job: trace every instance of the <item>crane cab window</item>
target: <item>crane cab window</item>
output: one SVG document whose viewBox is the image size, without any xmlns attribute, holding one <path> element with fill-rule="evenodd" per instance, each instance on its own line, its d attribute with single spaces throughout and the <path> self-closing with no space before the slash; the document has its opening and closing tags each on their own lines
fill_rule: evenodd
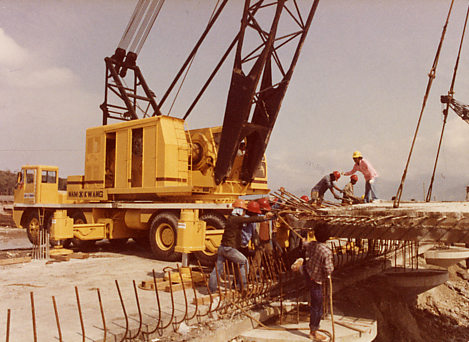
<svg viewBox="0 0 469 342">
<path fill-rule="evenodd" d="M 43 170 L 42 173 L 42 183 L 50 183 L 55 184 L 57 179 L 57 172 L 55 171 L 47 171 Z"/>
<path fill-rule="evenodd" d="M 30 184 L 34 183 L 35 170 L 25 170 L 25 178 L 24 176 L 25 182 L 26 184 Z"/>
</svg>

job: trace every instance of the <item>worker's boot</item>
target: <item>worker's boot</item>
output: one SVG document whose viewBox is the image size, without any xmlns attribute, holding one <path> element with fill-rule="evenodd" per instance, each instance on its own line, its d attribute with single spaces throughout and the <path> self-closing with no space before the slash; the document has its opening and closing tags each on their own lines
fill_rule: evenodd
<svg viewBox="0 0 469 342">
<path fill-rule="evenodd" d="M 314 341 L 326 341 L 327 339 L 327 337 L 321 334 L 317 331 L 310 331 L 309 337 Z"/>
</svg>

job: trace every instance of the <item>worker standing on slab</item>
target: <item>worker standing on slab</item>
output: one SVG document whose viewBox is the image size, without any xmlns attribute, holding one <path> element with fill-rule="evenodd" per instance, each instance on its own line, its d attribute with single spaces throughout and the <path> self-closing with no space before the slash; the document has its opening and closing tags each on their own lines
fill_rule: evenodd
<svg viewBox="0 0 469 342">
<path fill-rule="evenodd" d="M 237 280 L 242 279 L 242 286 L 246 289 L 246 276 L 248 271 L 248 260 L 239 250 L 241 243 L 241 234 L 244 224 L 255 222 L 260 222 L 274 217 L 272 213 L 268 213 L 264 216 L 257 216 L 257 213 L 248 211 L 249 217 L 244 217 L 248 208 L 244 199 L 236 199 L 233 204 L 233 210 L 227 219 L 220 246 L 218 248 L 218 255 L 216 264 L 209 278 L 209 288 L 212 293 L 216 292 L 218 285 L 218 277 L 221 277 L 223 272 L 225 260 L 227 259 L 239 265 L 240 273 Z"/>
<path fill-rule="evenodd" d="M 375 201 L 379 201 L 376 188 L 376 183 L 378 175 L 376 171 L 368 160 L 363 159 L 362 155 L 359 151 L 355 151 L 352 157 L 355 163 L 351 171 L 342 173 L 343 175 L 348 176 L 352 175 L 359 171 L 363 174 L 366 182 L 365 189 L 364 202 L 369 203 Z"/>
<path fill-rule="evenodd" d="M 337 187 L 334 183 L 336 181 L 340 178 L 340 171 L 335 171 L 330 174 L 325 176 L 312 188 L 311 193 L 311 202 L 317 204 L 321 204 L 324 198 L 325 192 L 329 189 L 333 195 L 337 200 L 341 198 L 335 194 L 334 189 L 342 193 L 342 190 Z"/>
<path fill-rule="evenodd" d="M 350 182 L 344 187 L 343 192 L 343 198 L 342 203 L 345 204 L 356 204 L 363 203 L 362 199 L 355 196 L 354 195 L 354 186 L 357 182 L 358 180 L 358 176 L 354 174 L 350 178 Z"/>
<path fill-rule="evenodd" d="M 315 226 L 314 231 L 316 241 L 306 242 L 306 239 L 303 240 L 303 245 L 306 249 L 306 260 L 304 264 L 303 272 L 307 282 L 307 285 L 310 290 L 310 332 L 309 337 L 315 341 L 324 341 L 328 338 L 318 332 L 323 311 L 323 296 L 322 285 L 326 283 L 328 277 L 330 276 L 334 269 L 332 258 L 332 252 L 330 248 L 326 246 L 325 242 L 330 238 L 330 229 L 324 224 Z"/>
</svg>

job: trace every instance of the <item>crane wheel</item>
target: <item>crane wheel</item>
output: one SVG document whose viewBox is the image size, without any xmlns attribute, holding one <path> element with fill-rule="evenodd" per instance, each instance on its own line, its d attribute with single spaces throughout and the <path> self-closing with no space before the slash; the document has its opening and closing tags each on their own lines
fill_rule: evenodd
<svg viewBox="0 0 469 342">
<path fill-rule="evenodd" d="M 178 218 L 172 212 L 163 212 L 156 215 L 153 219 L 150 228 L 149 238 L 152 251 L 157 260 L 172 261 L 178 261 L 181 257 L 181 253 L 175 252 L 175 248 L 177 243 L 177 227 Z"/>
<path fill-rule="evenodd" d="M 207 237 L 205 241 L 205 251 L 200 251 L 194 252 L 195 257 L 199 260 L 200 264 L 203 266 L 213 267 L 215 265 L 217 258 L 217 251 L 221 241 L 222 235 L 218 235 L 220 236 Z M 206 213 L 201 216 L 200 219 L 206 222 L 206 231 L 215 230 L 224 230 L 226 221 L 226 218 L 222 215 L 218 213 Z"/>
<path fill-rule="evenodd" d="M 26 230 L 27 236 L 29 240 L 32 244 L 37 244 L 39 233 L 40 227 L 40 223 L 38 214 L 35 210 L 29 214 L 29 215 L 26 222 Z"/>
</svg>

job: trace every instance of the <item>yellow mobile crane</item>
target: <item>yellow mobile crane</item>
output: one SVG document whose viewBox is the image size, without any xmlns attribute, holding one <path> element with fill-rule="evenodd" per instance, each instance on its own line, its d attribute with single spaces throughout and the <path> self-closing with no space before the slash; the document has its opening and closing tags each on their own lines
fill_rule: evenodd
<svg viewBox="0 0 469 342">
<path fill-rule="evenodd" d="M 129 237 L 142 244 L 149 244 L 157 259 L 173 261 L 183 256 L 186 264 L 188 253 L 194 253 L 201 263 L 207 265 L 215 262 L 217 248 L 220 242 L 225 220 L 231 209 L 231 204 L 238 196 L 267 194 L 267 166 L 264 153 L 284 96 L 319 1 L 312 1 L 306 9 L 295 1 L 255 1 L 245 0 L 240 29 L 191 106 L 182 118 L 162 115 L 161 107 L 186 69 L 228 1 L 220 2 L 201 37 L 159 103 L 148 86 L 136 62 L 137 56 L 163 4 L 162 0 L 140 0 L 114 56 L 105 59 L 106 67 L 106 86 L 104 103 L 100 106 L 103 112 L 103 125 L 87 129 L 86 136 L 85 175 L 67 177 L 67 188 L 65 192 L 58 190 L 58 168 L 53 166 L 23 166 L 15 192 L 14 219 L 18 227 L 25 227 L 31 243 L 36 243 L 39 230 L 43 227 L 50 232 L 51 244 L 67 247 L 71 244 L 78 248 L 102 239 L 107 239 L 114 244 L 125 243 Z M 186 129 L 186 119 L 232 50 L 235 50 L 231 84 L 228 94 L 223 126 L 190 130 Z M 243 49 L 250 30 L 260 42 L 248 51 Z M 281 17 L 290 23 L 280 29 Z M 289 54 L 282 51 L 292 44 L 294 48 Z M 269 19 L 267 29 L 262 26 L 267 15 Z M 240 145 L 245 145 L 245 153 L 239 153 Z M 110 118 L 119 122 L 109 124 Z"/>
</svg>

